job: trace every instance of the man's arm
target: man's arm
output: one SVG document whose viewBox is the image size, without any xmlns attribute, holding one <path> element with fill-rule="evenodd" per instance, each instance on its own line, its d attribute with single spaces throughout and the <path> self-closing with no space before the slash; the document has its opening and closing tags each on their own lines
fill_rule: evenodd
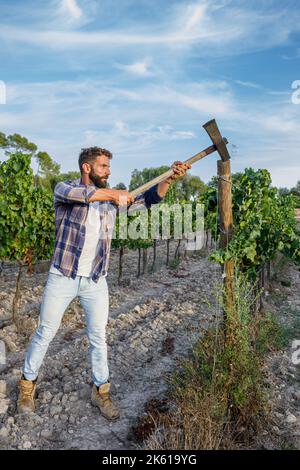
<svg viewBox="0 0 300 470">
<path fill-rule="evenodd" d="M 173 175 L 168 178 L 157 185 L 156 185 L 143 193 L 136 198 L 130 209 L 133 210 L 135 206 L 139 206 L 144 205 L 148 208 L 153 204 L 159 203 L 165 196 L 168 190 L 171 183 L 175 180 L 185 175 L 187 170 L 191 168 L 191 165 L 183 163 L 180 161 L 175 161 L 172 166 L 173 171 Z"/>
<path fill-rule="evenodd" d="M 93 195 L 89 198 L 89 202 L 100 201 L 111 201 L 118 206 L 122 205 L 126 206 L 132 202 L 133 202 L 133 198 L 127 190 L 117 190 L 113 189 L 101 188 L 102 189 L 97 189 Z"/>
<path fill-rule="evenodd" d="M 129 205 L 143 205 L 148 208 L 153 204 L 155 204 L 161 201 L 165 195 L 172 181 L 184 175 L 191 166 L 177 161 L 172 165 L 173 173 L 171 177 L 146 191 L 138 196 L 134 199 L 128 191 L 103 188 L 96 189 L 95 186 L 79 184 L 75 186 L 71 185 L 70 182 L 61 182 L 57 184 L 54 191 L 55 199 L 58 202 L 71 204 L 76 203 L 89 204 L 89 202 L 100 201 L 111 201 L 118 206 Z"/>
<path fill-rule="evenodd" d="M 74 186 L 68 182 L 60 182 L 55 186 L 54 193 L 55 201 L 61 203 L 72 204 L 77 203 L 88 204 L 90 196 L 91 198 L 96 191 L 95 186 L 79 184 Z"/>
<path fill-rule="evenodd" d="M 173 163 L 172 167 L 173 171 L 173 175 L 165 180 L 158 184 L 157 188 L 157 192 L 159 196 L 163 198 L 167 192 L 171 183 L 175 180 L 183 176 L 185 176 L 187 170 L 191 168 L 191 165 L 189 164 L 182 163 L 181 161 L 177 161 Z"/>
<path fill-rule="evenodd" d="M 79 184 L 75 186 L 71 185 L 70 182 L 59 182 L 55 187 L 54 193 L 55 201 L 68 204 L 80 203 L 84 204 L 88 204 L 95 201 L 111 201 L 118 205 L 120 198 L 120 203 L 123 203 L 125 198 L 126 204 L 133 201 L 132 195 L 131 197 L 127 191 L 109 189 L 107 188 L 101 188 L 97 189 L 91 185 L 87 185 Z"/>
<path fill-rule="evenodd" d="M 167 180 L 165 180 L 157 185 L 157 193 L 162 199 L 165 196 L 168 190 L 171 183 L 171 181 Z"/>
</svg>

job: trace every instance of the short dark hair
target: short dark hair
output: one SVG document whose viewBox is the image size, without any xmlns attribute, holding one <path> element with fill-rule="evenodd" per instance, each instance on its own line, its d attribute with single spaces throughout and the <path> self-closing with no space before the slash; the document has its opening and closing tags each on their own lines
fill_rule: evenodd
<svg viewBox="0 0 300 470">
<path fill-rule="evenodd" d="M 82 171 L 82 167 L 83 163 L 88 163 L 90 164 L 94 162 L 98 156 L 103 155 L 107 156 L 110 160 L 112 157 L 112 153 L 109 151 L 103 148 L 98 147 L 94 146 L 96 147 L 85 148 L 81 149 L 81 153 L 80 153 L 78 162 L 80 170 L 80 172 Z"/>
</svg>

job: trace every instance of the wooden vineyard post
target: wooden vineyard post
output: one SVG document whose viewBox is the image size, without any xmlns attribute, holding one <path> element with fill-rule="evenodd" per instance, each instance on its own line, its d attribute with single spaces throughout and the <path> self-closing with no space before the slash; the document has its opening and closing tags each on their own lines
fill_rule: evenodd
<svg viewBox="0 0 300 470">
<path fill-rule="evenodd" d="M 220 160 L 217 162 L 218 168 L 218 183 L 219 205 L 219 217 L 220 239 L 220 244 L 221 248 L 225 249 L 232 238 L 233 221 L 232 206 L 232 193 L 231 170 L 230 160 L 224 161 Z M 231 311 L 232 315 L 234 311 L 234 288 L 233 284 L 234 280 L 234 260 L 230 260 L 224 262 L 224 284 L 225 298 L 224 321 L 225 337 L 229 340 L 228 335 L 229 331 L 227 331 L 227 313 Z"/>
<path fill-rule="evenodd" d="M 223 249 L 227 247 L 232 237 L 233 222 L 232 205 L 232 186 L 231 175 L 230 156 L 226 145 L 228 141 L 222 137 L 216 122 L 214 119 L 213 119 L 202 126 L 208 134 L 216 148 L 221 158 L 217 163 L 218 175 L 219 222 L 220 236 L 220 244 Z M 234 288 L 233 284 L 234 280 L 234 262 L 230 260 L 224 262 L 224 293 L 225 297 L 224 302 L 224 323 L 225 341 L 230 342 L 234 339 L 229 327 L 232 322 L 228 318 L 229 312 L 232 318 L 234 315 Z"/>
</svg>

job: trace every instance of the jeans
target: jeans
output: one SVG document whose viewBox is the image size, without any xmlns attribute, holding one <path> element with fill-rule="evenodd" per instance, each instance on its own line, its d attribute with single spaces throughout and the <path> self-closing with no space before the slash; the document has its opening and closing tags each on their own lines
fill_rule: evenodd
<svg viewBox="0 0 300 470">
<path fill-rule="evenodd" d="M 61 275 L 49 272 L 48 278 L 45 288 L 41 306 L 38 327 L 31 341 L 25 356 L 25 361 L 23 371 L 25 378 L 29 380 L 34 380 L 38 377 L 38 372 L 51 341 L 54 337 L 59 328 L 62 318 L 67 307 L 74 298 L 78 296 L 85 311 L 87 327 L 87 333 L 90 345 L 89 350 L 91 362 L 93 383 L 98 386 L 109 381 L 109 373 L 107 359 L 106 328 L 108 317 L 109 303 L 107 282 L 105 276 L 99 278 L 97 284 L 89 277 L 78 276 L 74 279 Z"/>
</svg>

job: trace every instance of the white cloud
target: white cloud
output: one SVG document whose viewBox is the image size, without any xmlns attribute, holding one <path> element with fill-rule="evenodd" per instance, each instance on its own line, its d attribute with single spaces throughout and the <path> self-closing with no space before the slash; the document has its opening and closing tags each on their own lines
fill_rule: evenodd
<svg viewBox="0 0 300 470">
<path fill-rule="evenodd" d="M 296 119 L 294 119 L 290 116 L 284 117 L 281 111 L 280 115 L 267 116 L 261 119 L 261 125 L 263 125 L 265 129 L 274 132 L 274 134 L 287 134 L 287 133 L 291 135 L 299 133 L 299 128 L 300 130 L 299 124 Z"/>
<path fill-rule="evenodd" d="M 282 91 L 270 90 L 266 92 L 270 95 L 279 96 L 287 96 L 291 97 L 291 91 Z"/>
<path fill-rule="evenodd" d="M 186 8 L 186 12 L 185 16 L 183 19 L 184 23 L 185 21 L 184 30 L 187 32 L 195 31 L 198 28 L 202 26 L 205 19 L 207 6 L 204 4 L 191 4 L 193 5 L 188 5 Z"/>
<path fill-rule="evenodd" d="M 276 169 L 277 175 L 281 174 L 286 186 L 296 185 L 300 170 L 291 172 L 287 169 L 297 167 L 300 146 L 299 121 L 300 106 L 280 102 L 280 97 L 269 98 L 267 93 L 251 100 L 237 98 L 230 84 L 224 81 L 186 82 L 174 84 L 150 84 L 144 81 L 133 90 L 109 79 L 105 80 L 70 80 L 42 83 L 7 84 L 7 105 L 0 108 L 0 129 L 6 133 L 18 132 L 32 140 L 51 154 L 62 166 L 63 171 L 77 167 L 77 155 L 82 146 L 98 145 L 110 149 L 118 157 L 112 180 L 117 175 L 115 183 L 122 179 L 128 181 L 131 169 L 135 166 L 151 166 L 170 163 L 170 161 L 194 154 L 211 143 L 201 128 L 202 124 L 212 118 L 216 118 L 222 132 L 238 149 L 233 162 L 233 172 L 248 166 Z M 208 179 L 215 173 L 215 158 L 201 164 L 202 177 Z"/>
<path fill-rule="evenodd" d="M 206 56 L 218 57 L 272 46 L 280 36 L 284 43 L 289 34 L 295 30 L 295 20 L 287 18 L 283 9 L 276 12 L 270 8 L 270 15 L 275 24 L 270 23 L 265 9 L 255 11 L 244 2 L 236 2 L 216 0 L 200 1 L 194 3 L 176 2 L 169 8 L 170 15 L 167 20 L 163 15 L 154 28 L 142 22 L 136 22 L 136 27 L 126 25 L 126 21 L 122 21 L 121 26 L 112 22 L 100 30 L 88 31 L 80 30 L 76 27 L 97 18 L 89 7 L 93 0 L 79 0 L 51 0 L 50 4 L 60 11 L 57 21 L 50 17 L 48 25 L 39 29 L 35 27 L 26 29 L 4 26 L 0 32 L 0 43 L 2 34 L 4 44 L 16 41 L 26 42 L 21 48 L 35 50 L 32 46 L 51 48 L 55 50 L 55 56 L 49 52 L 49 58 L 55 62 L 55 66 L 61 66 L 60 61 L 70 72 L 94 74 L 100 62 L 108 75 L 114 68 L 125 72 L 118 79 L 134 77 L 149 78 L 153 77 L 167 80 L 169 76 L 186 73 L 184 68 L 190 58 L 200 61 L 204 56 L 207 61 L 203 66 L 206 74 L 211 60 Z M 218 94 L 216 99 L 211 92 L 206 102 L 204 97 L 193 99 L 178 97 L 179 101 L 193 109 L 203 110 L 207 107 L 208 112 L 224 114 L 230 110 L 230 100 Z M 238 85 L 263 91 L 271 95 L 288 93 L 270 90 L 256 83 L 249 81 L 235 80 Z M 146 58 L 136 59 L 142 54 L 149 54 Z M 263 30 L 267 40 L 260 38 Z M 155 57 L 155 68 L 152 62 L 151 57 Z M 278 30 L 286 32 L 278 36 Z M 86 52 L 81 54 L 81 48 Z"/>
<path fill-rule="evenodd" d="M 0 106 L 2 103 L 2 105 L 6 104 L 6 86 L 4 81 L 0 80 Z"/>
<path fill-rule="evenodd" d="M 202 32 L 192 35 L 187 35 L 181 32 L 175 31 L 170 33 L 158 34 L 146 34 L 138 33 L 134 34 L 125 32 L 114 32 L 108 31 L 102 32 L 64 31 L 57 31 L 53 30 L 45 31 L 34 31 L 20 28 L 8 27 L 2 25 L 0 32 L 0 36 L 7 41 L 16 42 L 23 42 L 39 46 L 45 46 L 56 49 L 67 49 L 79 47 L 87 47 L 103 45 L 110 46 L 159 45 L 175 45 L 179 43 L 187 43 L 200 40 L 208 40 L 215 37 L 216 33 L 210 32 Z"/>
<path fill-rule="evenodd" d="M 124 65 L 126 64 L 117 64 L 116 67 L 117 68 L 127 73 L 138 76 L 145 77 L 153 76 L 154 74 L 149 68 L 151 62 L 149 58 L 146 58 L 141 61 L 133 62 L 135 63 Z"/>
<path fill-rule="evenodd" d="M 264 88 L 260 85 L 252 82 L 237 80 L 235 80 L 235 84 L 236 83 L 244 87 L 248 88 L 259 89 Z"/>
<path fill-rule="evenodd" d="M 41 13 L 40 21 L 40 25 L 35 28 L 30 28 L 37 33 L 43 31 L 53 31 L 69 33 L 77 31 L 80 28 L 89 23 L 96 17 L 98 5 L 94 0 L 50 0 Z"/>
<path fill-rule="evenodd" d="M 41 28 L 29 26 L 25 28 L 2 25 L 0 32 L 2 39 L 8 42 L 21 42 L 37 46 L 60 50 L 97 47 L 104 45 L 108 47 L 147 46 L 184 47 L 195 47 L 198 55 L 205 57 L 213 55 L 233 55 L 247 51 L 262 50 L 278 45 L 286 44 L 291 34 L 300 30 L 300 12 L 296 11 L 292 15 L 285 8 L 277 9 L 275 2 L 270 2 L 269 9 L 265 8 L 264 2 L 256 9 L 244 2 L 237 3 L 228 1 L 222 3 L 218 0 L 190 3 L 181 2 L 173 4 L 168 11 L 168 15 L 162 15 L 161 21 L 154 25 L 138 21 L 134 30 L 128 16 L 128 25 L 122 16 L 121 26 L 116 27 L 117 22 L 93 31 L 75 31 L 64 28 L 61 22 L 56 30 L 53 20 L 47 30 L 44 23 Z M 84 13 L 75 0 L 63 0 L 60 5 L 60 11 L 69 16 L 70 20 L 84 22 Z M 89 3 L 83 3 L 89 9 Z"/>
<path fill-rule="evenodd" d="M 183 131 L 175 130 L 172 126 L 168 125 L 164 125 L 158 126 L 152 125 L 144 127 L 145 126 L 140 126 L 134 130 L 131 130 L 128 124 L 121 120 L 117 120 L 114 124 L 114 130 L 117 135 L 127 138 L 133 137 L 135 140 L 138 139 L 144 143 L 148 143 L 159 140 L 175 140 L 190 139 L 195 137 L 194 132 L 190 131 Z"/>
<path fill-rule="evenodd" d="M 210 82 L 204 83 L 189 83 L 189 85 L 184 87 L 188 91 L 182 91 L 180 86 L 176 88 L 164 86 L 160 87 L 152 87 L 151 92 L 145 96 L 145 100 L 150 100 L 170 106 L 181 107 L 195 111 L 205 116 L 215 115 L 224 116 L 235 113 L 231 94 L 229 90 L 225 90 L 216 83 Z"/>
<path fill-rule="evenodd" d="M 80 19 L 83 15 L 83 12 L 76 2 L 76 0 L 61 0 L 61 4 L 60 11 L 62 14 L 66 14 L 70 16 L 71 16 L 71 18 L 76 20 Z"/>
</svg>

